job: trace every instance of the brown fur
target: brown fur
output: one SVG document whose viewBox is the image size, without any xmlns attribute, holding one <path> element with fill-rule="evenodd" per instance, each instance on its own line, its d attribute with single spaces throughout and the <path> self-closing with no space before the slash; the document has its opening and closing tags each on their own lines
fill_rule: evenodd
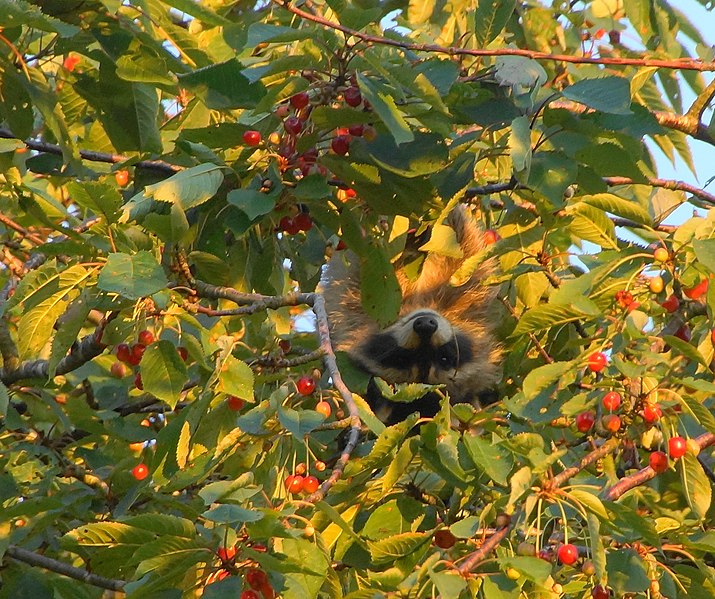
<svg viewBox="0 0 715 599">
<path fill-rule="evenodd" d="M 337 256 L 332 259 L 326 271 L 325 298 L 331 322 L 331 330 L 338 349 L 348 352 L 355 361 L 371 374 L 379 376 L 390 383 L 415 382 L 415 372 L 385 367 L 368 354 L 367 340 L 379 333 L 390 333 L 403 348 L 409 349 L 416 342 L 409 321 L 415 311 L 427 311 L 435 317 L 439 325 L 434 337 L 439 344 L 447 342 L 459 331 L 471 341 L 473 358 L 450 371 L 431 370 L 427 382 L 433 384 L 445 384 L 453 402 L 468 401 L 475 403 L 477 394 L 494 386 L 500 377 L 499 362 L 501 353 L 493 334 L 493 319 L 490 315 L 490 308 L 497 291 L 483 284 L 484 279 L 493 271 L 493 261 L 485 261 L 478 265 L 463 284 L 456 286 L 450 283 L 453 274 L 467 259 L 484 249 L 483 231 L 465 207 L 459 206 L 449 214 L 447 222 L 454 230 L 463 255 L 458 259 L 432 253 L 426 257 L 420 275 L 411 282 L 401 269 L 396 272 L 403 298 L 398 320 L 382 330 L 361 308 L 359 269 L 353 265 L 347 268 L 344 258 Z"/>
</svg>

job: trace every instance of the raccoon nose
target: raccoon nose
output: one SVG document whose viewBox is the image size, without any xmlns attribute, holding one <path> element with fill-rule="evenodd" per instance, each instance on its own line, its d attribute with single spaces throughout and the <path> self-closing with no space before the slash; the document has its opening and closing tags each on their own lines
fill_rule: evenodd
<svg viewBox="0 0 715 599">
<path fill-rule="evenodd" d="M 416 317 L 413 323 L 413 331 L 422 339 L 429 339 L 434 334 L 438 327 L 437 321 L 433 316 L 427 315 Z"/>
</svg>

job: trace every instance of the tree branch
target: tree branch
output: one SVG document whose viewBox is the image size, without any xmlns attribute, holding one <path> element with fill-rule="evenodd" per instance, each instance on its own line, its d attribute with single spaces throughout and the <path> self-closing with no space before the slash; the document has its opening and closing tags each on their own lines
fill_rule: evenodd
<svg viewBox="0 0 715 599">
<path fill-rule="evenodd" d="M 511 48 L 491 49 L 470 49 L 454 47 L 446 47 L 433 44 L 419 44 L 403 42 L 383 37 L 366 34 L 304 11 L 290 4 L 288 0 L 272 0 L 276 4 L 302 18 L 319 24 L 327 28 L 336 30 L 371 44 L 387 45 L 415 52 L 426 52 L 444 54 L 452 56 L 521 56 L 537 60 L 543 60 L 581 64 L 590 64 L 622 66 L 654 67 L 671 69 L 703 71 L 715 71 L 715 62 L 705 62 L 695 59 L 673 59 L 669 60 L 655 59 L 610 58 L 606 57 L 596 58 L 581 56 L 574 56 Z"/>
<path fill-rule="evenodd" d="M 35 553 L 14 545 L 10 545 L 5 552 L 6 555 L 18 561 L 42 568 L 97 587 L 109 590 L 121 592 L 126 584 L 125 581 L 106 578 L 89 572 L 85 570 L 57 560 Z"/>
<path fill-rule="evenodd" d="M 114 154 L 85 150 L 80 150 L 80 157 L 86 160 L 100 162 L 115 164 L 130 161 L 131 157 L 118 154 Z M 173 174 L 182 170 L 182 167 L 159 160 L 142 160 L 132 164 L 134 167 L 143 169 L 152 170 Z M 43 153 L 62 155 L 62 148 L 58 145 L 36 140 L 29 139 L 22 141 L 27 148 Z M 11 139 L 18 139 L 11 131 L 5 128 L 0 128 L 0 138 Z"/>
</svg>

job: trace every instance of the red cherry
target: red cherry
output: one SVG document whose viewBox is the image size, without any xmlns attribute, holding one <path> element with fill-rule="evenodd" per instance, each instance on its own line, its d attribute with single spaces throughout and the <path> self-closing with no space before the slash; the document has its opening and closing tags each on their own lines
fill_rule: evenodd
<svg viewBox="0 0 715 599">
<path fill-rule="evenodd" d="M 359 88 L 353 86 L 346 89 L 344 93 L 345 102 L 351 107 L 355 107 L 359 106 L 362 101 L 362 97 Z"/>
<path fill-rule="evenodd" d="M 293 221 L 300 231 L 307 231 L 311 229 L 313 225 L 313 221 L 309 214 L 305 212 L 301 212 L 294 217 Z"/>
<path fill-rule="evenodd" d="M 116 353 L 117 359 L 122 362 L 129 363 L 131 356 L 131 349 L 129 345 L 125 343 L 121 343 L 116 346 Z"/>
<path fill-rule="evenodd" d="M 245 403 L 244 400 L 232 395 L 227 398 L 227 404 L 229 409 L 233 411 L 240 411 L 243 407 Z"/>
<path fill-rule="evenodd" d="M 137 373 L 134 380 L 134 385 L 137 389 L 142 390 L 143 390 L 143 383 L 142 378 L 140 373 Z"/>
<path fill-rule="evenodd" d="M 214 572 L 213 572 L 207 577 L 206 582 L 207 585 L 212 584 L 225 578 L 231 575 L 229 571 L 225 569 L 220 569 Z"/>
<path fill-rule="evenodd" d="M 307 476 L 303 480 L 302 490 L 306 493 L 311 494 L 315 492 L 319 488 L 319 483 L 318 479 L 314 476 Z"/>
<path fill-rule="evenodd" d="M 700 298 L 707 292 L 709 280 L 706 278 L 699 282 L 698 284 L 691 288 L 684 288 L 683 291 L 684 295 L 689 298 L 695 300 Z"/>
<path fill-rule="evenodd" d="M 327 419 L 331 415 L 332 409 L 330 403 L 326 401 L 322 401 L 317 404 L 315 409 L 318 413 L 323 414 Z"/>
<path fill-rule="evenodd" d="M 620 307 L 625 308 L 629 307 L 633 303 L 633 298 L 632 294 L 628 291 L 624 290 L 620 290 L 615 293 L 615 298 Z"/>
<path fill-rule="evenodd" d="M 245 144 L 249 146 L 254 147 L 260 144 L 262 138 L 260 132 L 253 130 L 249 130 L 244 132 L 242 137 Z"/>
<path fill-rule="evenodd" d="M 339 240 L 337 245 L 336 246 L 336 250 L 341 251 L 347 249 L 347 245 L 345 243 L 343 239 Z"/>
<path fill-rule="evenodd" d="M 133 468 L 131 472 L 135 479 L 139 480 L 139 481 L 143 480 L 148 476 L 149 472 L 148 465 L 141 463 Z"/>
<path fill-rule="evenodd" d="M 593 426 L 595 422 L 595 413 L 592 411 L 587 411 L 581 413 L 576 416 L 576 424 L 577 428 L 580 432 L 585 433 L 589 431 Z"/>
<path fill-rule="evenodd" d="M 601 421 L 602 424 L 605 429 L 610 432 L 613 433 L 617 432 L 620 428 L 622 423 L 620 417 L 614 414 L 610 414 L 603 417 Z"/>
<path fill-rule="evenodd" d="M 136 343 L 131 348 L 131 352 L 129 360 L 129 364 L 136 366 L 140 363 L 146 350 L 146 346 L 140 343 Z"/>
<path fill-rule="evenodd" d="M 433 538 L 434 545 L 442 549 L 449 549 L 454 546 L 457 540 L 453 533 L 448 529 L 440 529 L 435 532 Z"/>
<path fill-rule="evenodd" d="M 683 324 L 674 334 L 674 336 L 686 342 L 690 342 L 692 335 L 691 331 L 687 324 Z"/>
<path fill-rule="evenodd" d="M 236 554 L 236 550 L 235 546 L 231 547 L 219 547 L 217 550 L 217 554 L 219 558 L 223 561 L 228 561 L 234 558 Z"/>
<path fill-rule="evenodd" d="M 129 172 L 126 170 L 120 170 L 115 172 L 115 179 L 117 183 L 120 187 L 124 187 L 128 184 L 129 180 Z"/>
<path fill-rule="evenodd" d="M 350 140 L 348 136 L 344 135 L 339 135 L 332 139 L 331 147 L 334 152 L 339 155 L 344 155 L 348 153 L 350 144 Z"/>
<path fill-rule="evenodd" d="M 141 330 L 138 335 L 138 343 L 145 346 L 149 345 L 154 342 L 155 338 L 153 332 L 146 330 Z"/>
<path fill-rule="evenodd" d="M 240 599 L 260 599 L 260 596 L 255 590 L 249 589 L 241 592 Z"/>
<path fill-rule="evenodd" d="M 305 396 L 311 395 L 314 391 L 316 387 L 316 381 L 311 377 L 307 376 L 303 376 L 296 382 L 298 392 L 302 395 Z"/>
<path fill-rule="evenodd" d="M 301 132 L 303 127 L 302 122 L 298 118 L 294 116 L 290 116 L 284 120 L 283 125 L 286 132 L 293 135 L 296 135 Z"/>
<path fill-rule="evenodd" d="M 622 399 L 620 393 L 612 391 L 603 396 L 602 403 L 604 408 L 609 411 L 616 411 L 620 407 Z"/>
<path fill-rule="evenodd" d="M 557 557 L 560 562 L 567 565 L 571 565 L 575 563 L 578 559 L 578 549 L 572 544 L 563 544 L 558 547 L 557 553 Z"/>
<path fill-rule="evenodd" d="M 501 239 L 500 235 L 493 229 L 488 229 L 484 231 L 483 238 L 485 245 L 491 245 L 495 243 Z"/>
<path fill-rule="evenodd" d="M 364 125 L 360 124 L 356 125 L 353 125 L 348 128 L 348 133 L 353 136 L 357 137 L 361 137 L 363 135 L 364 129 Z"/>
<path fill-rule="evenodd" d="M 655 451 L 650 454 L 649 459 L 649 465 L 656 473 L 660 473 L 665 471 L 668 467 L 668 458 L 664 452 L 659 451 Z"/>
<path fill-rule="evenodd" d="M 672 294 L 665 300 L 660 304 L 668 313 L 672 313 L 679 309 L 680 303 L 679 299 L 676 295 Z"/>
<path fill-rule="evenodd" d="M 288 492 L 295 494 L 302 492 L 304 477 L 300 475 L 289 475 L 285 480 L 285 486 Z"/>
<path fill-rule="evenodd" d="M 602 352 L 593 352 L 588 358 L 588 366 L 591 371 L 595 372 L 599 372 L 603 370 L 608 363 L 608 359 L 606 355 Z"/>
<path fill-rule="evenodd" d="M 291 235 L 294 235 L 300 232 L 300 228 L 295 221 L 295 219 L 289 216 L 283 216 L 279 222 L 279 228 L 284 232 Z"/>
<path fill-rule="evenodd" d="M 538 551 L 537 557 L 545 561 L 550 562 L 551 562 L 553 558 L 553 554 L 551 550 L 545 548 Z"/>
<path fill-rule="evenodd" d="M 310 99 L 309 95 L 305 92 L 300 92 L 290 97 L 289 101 L 292 106 L 297 109 L 302 109 L 310 103 Z"/>
<path fill-rule="evenodd" d="M 64 59 L 63 64 L 64 68 L 71 72 L 74 70 L 77 65 L 81 60 L 80 56 L 74 54 L 70 54 Z"/>
<path fill-rule="evenodd" d="M 255 589 L 260 587 L 268 582 L 268 578 L 266 573 L 262 570 L 256 568 L 252 568 L 246 571 L 245 578 L 246 580 L 251 587 Z"/>
<path fill-rule="evenodd" d="M 646 404 L 643 409 L 642 414 L 641 414 L 643 418 L 647 423 L 651 424 L 657 421 L 661 418 L 662 414 L 662 410 L 659 405 L 655 404 Z"/>
<path fill-rule="evenodd" d="M 188 349 L 182 346 L 177 347 L 177 351 L 182 361 L 186 362 L 189 357 Z"/>
<path fill-rule="evenodd" d="M 127 368 L 125 364 L 121 361 L 117 361 L 112 364 L 110 368 L 110 372 L 114 377 L 119 378 L 123 378 L 127 373 Z"/>
<path fill-rule="evenodd" d="M 609 599 L 610 595 L 610 591 L 608 588 L 601 585 L 596 585 L 591 592 L 592 599 Z"/>
<path fill-rule="evenodd" d="M 676 436 L 669 439 L 668 444 L 668 452 L 671 458 L 675 459 L 679 459 L 686 453 L 687 449 L 687 442 L 684 438 L 680 436 Z"/>
</svg>

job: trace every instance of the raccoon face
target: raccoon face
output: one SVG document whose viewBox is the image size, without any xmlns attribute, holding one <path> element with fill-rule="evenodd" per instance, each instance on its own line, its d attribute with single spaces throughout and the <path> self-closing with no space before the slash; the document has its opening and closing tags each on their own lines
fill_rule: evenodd
<svg viewBox="0 0 715 599">
<path fill-rule="evenodd" d="M 484 387 L 483 382 L 471 381 L 475 372 L 475 348 L 470 336 L 459 330 L 437 311 L 429 309 L 418 309 L 409 313 L 385 330 L 376 332 L 355 349 L 353 357 L 363 369 L 391 383 L 415 382 L 446 385 L 451 397 L 457 401 L 470 401 L 471 390 L 476 391 Z"/>
</svg>

